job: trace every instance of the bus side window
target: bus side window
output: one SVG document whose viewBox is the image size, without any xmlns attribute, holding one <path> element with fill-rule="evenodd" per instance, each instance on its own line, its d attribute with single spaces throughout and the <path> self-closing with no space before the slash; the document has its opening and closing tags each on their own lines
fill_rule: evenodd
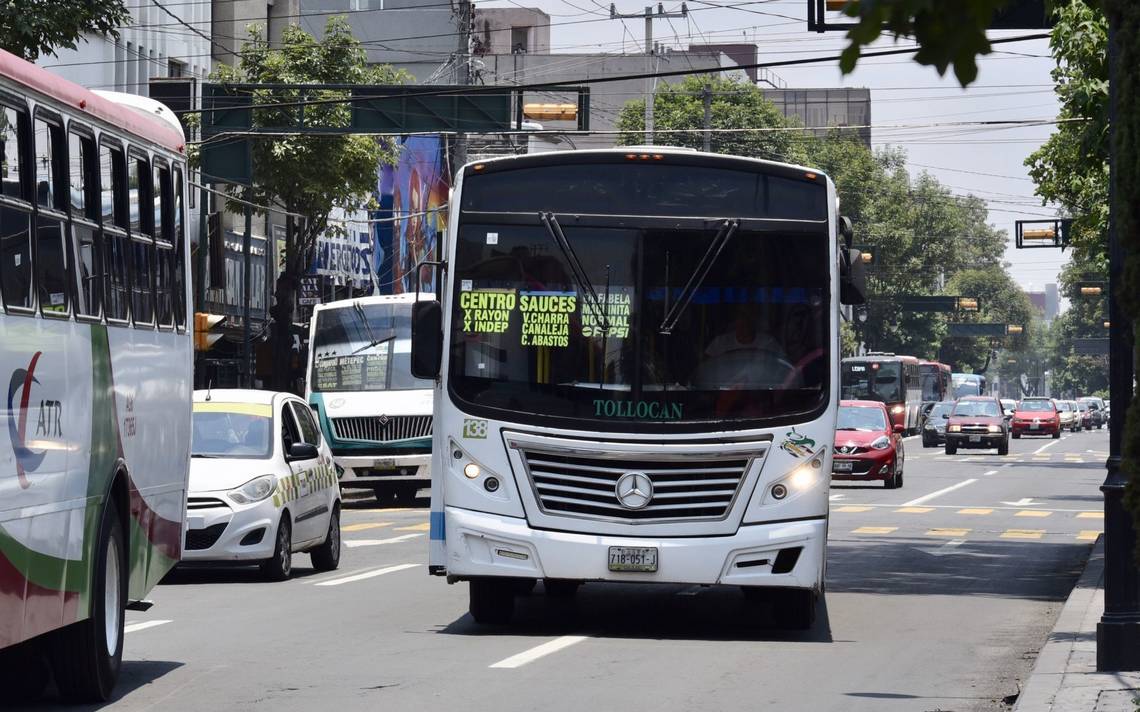
<svg viewBox="0 0 1140 712">
<path fill-rule="evenodd" d="M 173 173 L 173 206 L 172 215 L 174 251 L 173 260 L 173 280 L 174 286 L 173 299 L 174 319 L 177 327 L 184 327 L 186 307 L 185 302 L 185 291 L 186 287 L 185 272 L 185 241 L 184 230 L 185 206 L 184 197 L 183 171 L 180 166 L 175 166 Z"/>
<path fill-rule="evenodd" d="M 10 309 L 28 309 L 32 307 L 32 295 L 31 224 L 32 208 L 29 202 L 29 185 L 33 166 L 28 162 L 29 134 L 30 129 L 27 112 L 7 106 L 0 106 L 0 192 L 7 200 L 0 203 L 0 287 L 5 305 Z"/>
<path fill-rule="evenodd" d="M 154 204 L 154 236 L 156 240 L 155 284 L 156 288 L 156 310 L 157 322 L 160 327 L 173 327 L 173 291 L 174 287 L 173 268 L 174 249 L 170 213 L 172 205 L 170 172 L 169 168 L 156 162 L 153 166 L 153 178 L 152 185 Z"/>
<path fill-rule="evenodd" d="M 69 186 L 73 248 L 73 253 L 76 257 L 77 298 L 76 313 L 83 316 L 100 317 L 102 300 L 102 273 L 100 267 L 102 263 L 98 240 L 97 210 L 99 172 L 94 140 L 88 136 L 78 134 L 73 130 L 68 134 L 69 148 Z"/>
<path fill-rule="evenodd" d="M 36 201 L 39 207 L 36 223 L 36 247 L 34 261 L 40 309 L 45 316 L 66 317 L 68 313 L 68 268 L 64 232 L 66 218 L 63 211 L 67 202 L 64 195 L 66 183 L 62 179 L 67 170 L 66 149 L 62 125 L 55 122 L 42 119 L 37 112 L 35 123 L 35 162 L 37 170 Z"/>
<path fill-rule="evenodd" d="M 129 291 L 127 253 L 129 239 L 125 230 L 127 223 L 127 182 L 125 156 L 120 148 L 103 145 L 100 149 L 101 208 L 103 224 L 103 239 L 102 244 L 105 310 L 108 319 L 123 322 L 128 319 Z"/>
<path fill-rule="evenodd" d="M 128 157 L 128 183 L 130 194 L 130 225 L 131 237 L 130 244 L 132 313 L 135 326 L 145 328 L 154 325 L 154 257 L 155 249 L 153 233 L 152 186 L 149 160 L 136 154 Z"/>
</svg>

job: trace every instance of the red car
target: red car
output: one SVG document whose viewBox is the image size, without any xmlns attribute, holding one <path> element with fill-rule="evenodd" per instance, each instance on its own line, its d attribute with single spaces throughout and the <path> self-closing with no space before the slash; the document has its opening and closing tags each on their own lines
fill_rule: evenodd
<svg viewBox="0 0 1140 712">
<path fill-rule="evenodd" d="M 905 429 L 903 423 L 892 425 L 886 407 L 879 401 L 843 400 L 840 404 L 833 455 L 832 480 L 882 480 L 886 489 L 902 487 L 905 456 L 903 448 L 902 435 Z"/>
<path fill-rule="evenodd" d="M 1061 427 L 1060 415 L 1053 400 L 1049 398 L 1026 398 L 1019 402 L 1013 415 L 1010 425 L 1011 434 L 1014 439 L 1018 439 L 1023 435 L 1049 435 L 1055 439 L 1060 437 Z"/>
</svg>

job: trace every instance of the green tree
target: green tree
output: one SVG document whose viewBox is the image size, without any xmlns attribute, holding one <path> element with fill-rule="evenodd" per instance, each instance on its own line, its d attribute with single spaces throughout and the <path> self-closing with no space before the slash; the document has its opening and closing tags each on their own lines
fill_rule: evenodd
<svg viewBox="0 0 1140 712">
<path fill-rule="evenodd" d="M 984 267 L 961 270 L 948 281 L 946 288 L 949 293 L 972 296 L 979 299 L 979 311 L 969 315 L 958 315 L 957 320 L 968 323 L 997 323 L 1023 326 L 1023 333 L 1004 337 L 1001 344 L 1008 351 L 1021 354 L 1029 349 L 1031 335 L 1035 327 L 1033 307 L 1024 291 L 1019 287 L 1001 264 L 996 263 Z M 948 338 L 943 343 L 942 356 L 944 361 L 953 364 L 957 370 L 968 370 L 974 373 L 988 371 L 991 364 L 990 355 L 995 348 L 987 338 Z"/>
<path fill-rule="evenodd" d="M 61 0 L 4 0 L 0 5 L 0 48 L 31 61 L 42 55 L 54 55 L 59 48 L 76 49 L 78 40 L 88 33 L 119 39 L 117 29 L 133 22 L 131 14 L 121 0 L 85 0 L 81 3 Z"/>
<path fill-rule="evenodd" d="M 784 130 L 796 125 L 786 119 L 758 87 L 742 79 L 702 77 L 688 77 L 676 84 L 665 84 L 656 91 L 654 98 L 654 141 L 661 144 L 701 149 L 703 145 L 704 112 L 703 93 L 707 86 L 712 93 L 711 148 L 712 152 L 791 162 L 801 162 L 803 157 L 796 132 Z M 644 98 L 625 103 L 620 112 L 616 127 L 620 130 L 619 145 L 645 144 Z"/>
<path fill-rule="evenodd" d="M 356 210 L 368 206 L 380 163 L 394 163 L 397 157 L 395 147 L 368 135 L 293 135 L 253 139 L 253 170 L 252 203 L 277 206 L 287 212 L 285 253 L 272 310 L 274 353 L 289 354 L 296 292 L 301 277 L 310 267 L 318 235 L 340 228 L 328 219 L 333 209 Z M 343 17 L 332 17 L 328 21 L 321 41 L 294 25 L 284 29 L 280 42 L 270 46 L 260 27 L 250 27 L 250 41 L 243 46 L 240 63 L 235 67 L 221 65 L 213 75 L 216 82 L 267 85 L 253 92 L 255 104 L 282 103 L 283 107 L 254 110 L 253 125 L 279 124 L 303 110 L 305 125 L 313 127 L 348 127 L 351 119 L 351 104 L 339 100 L 349 96 L 344 90 L 288 89 L 275 84 L 394 84 L 407 82 L 408 74 L 386 66 L 368 66 L 364 50 Z M 277 357 L 274 361 L 274 386 L 285 389 L 290 384 L 290 359 Z M 318 101 L 298 108 L 302 100 Z M 235 203 L 228 207 L 235 212 L 242 208 Z"/>
</svg>

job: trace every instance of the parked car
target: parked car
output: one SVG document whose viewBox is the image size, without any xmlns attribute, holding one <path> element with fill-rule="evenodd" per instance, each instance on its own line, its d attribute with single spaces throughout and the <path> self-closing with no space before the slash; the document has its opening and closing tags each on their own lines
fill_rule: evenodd
<svg viewBox="0 0 1140 712">
<path fill-rule="evenodd" d="M 1009 451 L 1009 419 L 1003 415 L 1001 404 L 997 398 L 985 396 L 969 396 L 958 399 L 948 419 L 945 448 L 945 453 L 951 455 L 956 453 L 958 448 L 997 448 L 999 455 L 1007 455 Z"/>
<path fill-rule="evenodd" d="M 1060 437 L 1062 427 L 1060 415 L 1053 400 L 1049 398 L 1026 398 L 1019 402 L 1010 422 L 1010 431 L 1013 438 L 1017 439 L 1024 435 L 1048 435 L 1056 439 Z"/>
<path fill-rule="evenodd" d="M 945 443 L 947 420 L 955 402 L 951 400 L 935 403 L 928 413 L 922 427 L 922 447 L 935 447 Z"/>
<path fill-rule="evenodd" d="M 1105 413 L 1105 408 L 1104 401 L 1097 397 L 1084 397 L 1079 399 L 1079 402 L 1083 402 L 1087 404 L 1092 414 L 1092 427 L 1099 429 L 1103 427 L 1107 422 L 1107 417 Z"/>
<path fill-rule="evenodd" d="M 1092 429 L 1094 423 L 1092 410 L 1089 407 L 1088 403 L 1079 400 L 1075 402 L 1077 406 L 1081 422 L 1082 429 Z"/>
<path fill-rule="evenodd" d="M 294 552 L 309 552 L 315 569 L 327 571 L 338 568 L 341 548 L 340 516 L 341 496 L 336 469 L 330 451 L 307 403 L 290 393 L 236 389 L 194 392 L 191 456 L 183 561 L 259 564 L 266 579 L 283 580 L 290 577 Z"/>
<path fill-rule="evenodd" d="M 1080 422 L 1080 414 L 1074 402 L 1067 400 L 1057 400 L 1056 403 L 1062 431 L 1067 429 L 1071 432 L 1077 432 L 1081 429 Z"/>
<path fill-rule="evenodd" d="M 902 487 L 905 456 L 902 438 L 905 427 L 902 423 L 892 425 L 885 404 L 875 401 L 841 400 L 839 411 L 833 457 L 832 480 L 882 480 L 886 489 Z"/>
</svg>

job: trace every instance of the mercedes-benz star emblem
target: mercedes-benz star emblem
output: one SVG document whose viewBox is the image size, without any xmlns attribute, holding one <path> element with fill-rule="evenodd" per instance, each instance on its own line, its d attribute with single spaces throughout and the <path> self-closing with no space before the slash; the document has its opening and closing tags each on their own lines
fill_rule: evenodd
<svg viewBox="0 0 1140 712">
<path fill-rule="evenodd" d="M 651 480 L 644 472 L 629 472 L 622 475 L 617 482 L 615 488 L 616 497 L 621 504 L 628 509 L 635 510 L 641 509 L 649 504 L 653 496 L 653 484 Z"/>
</svg>

